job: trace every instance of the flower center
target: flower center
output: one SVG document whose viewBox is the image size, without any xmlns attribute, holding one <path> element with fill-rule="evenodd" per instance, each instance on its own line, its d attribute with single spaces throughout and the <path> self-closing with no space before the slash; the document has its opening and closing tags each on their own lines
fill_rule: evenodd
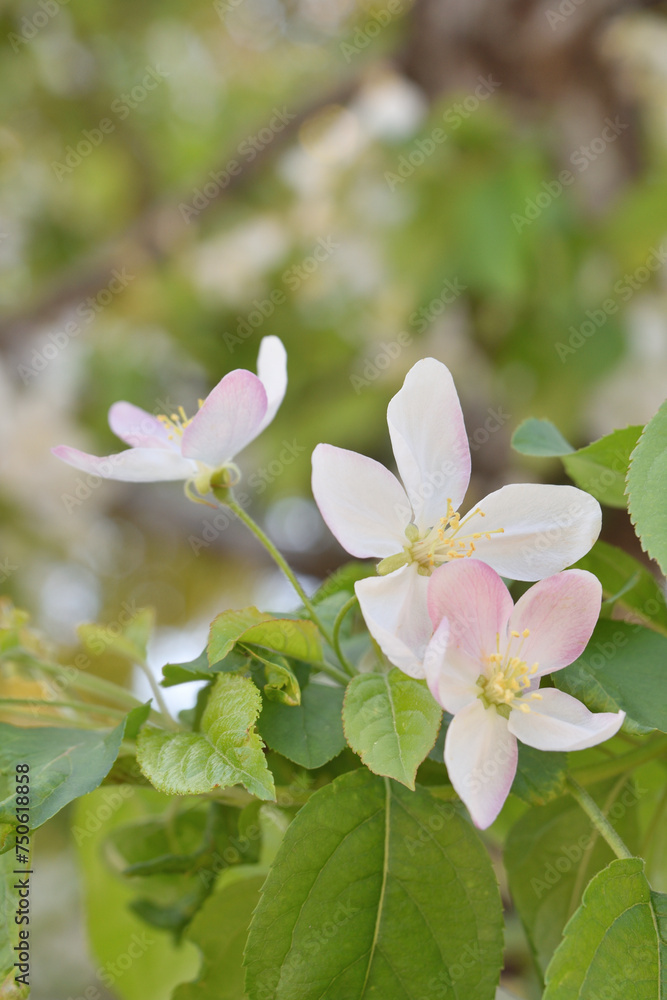
<svg viewBox="0 0 667 1000">
<path fill-rule="evenodd" d="M 176 441 L 181 438 L 187 426 L 191 423 L 193 418 L 188 418 L 183 406 L 178 406 L 178 412 L 169 415 L 158 415 L 157 418 L 167 430 L 169 440 Z M 199 409 L 203 404 L 205 400 L 198 399 Z"/>
<path fill-rule="evenodd" d="M 538 662 L 529 667 L 526 661 L 522 659 L 521 652 L 524 642 L 531 632 L 526 628 L 522 633 L 512 630 L 505 652 L 499 652 L 500 636 L 496 638 L 497 651 L 487 657 L 488 668 L 477 678 L 478 695 L 486 708 L 493 706 L 501 710 L 501 714 L 509 715 L 509 709 L 518 709 L 525 713 L 530 711 L 529 700 L 541 700 L 542 696 L 536 691 L 527 693 L 532 678 L 538 670 Z M 514 649 L 516 639 L 518 643 Z"/>
<path fill-rule="evenodd" d="M 462 519 L 460 514 L 454 511 L 452 501 L 448 498 L 446 516 L 441 518 L 435 526 L 421 533 L 415 524 L 408 525 L 405 533 L 408 540 L 403 552 L 383 560 L 378 566 L 378 574 L 383 575 L 412 562 L 418 563 L 418 571 L 420 575 L 430 576 L 434 569 L 452 560 L 473 556 L 476 547 L 475 542 L 481 538 L 490 538 L 492 534 L 505 532 L 503 528 L 495 529 L 488 532 L 479 532 L 465 533 L 461 531 L 472 517 L 478 514 L 484 518 L 484 512 L 477 507 Z"/>
</svg>

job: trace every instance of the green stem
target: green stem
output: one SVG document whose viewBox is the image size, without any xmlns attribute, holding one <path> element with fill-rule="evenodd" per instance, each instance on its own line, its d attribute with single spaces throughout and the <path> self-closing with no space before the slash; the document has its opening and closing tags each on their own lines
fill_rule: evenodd
<svg viewBox="0 0 667 1000">
<path fill-rule="evenodd" d="M 349 678 L 334 666 L 323 661 L 317 663 L 317 669 L 321 672 L 325 673 L 333 679 L 347 686 Z M 270 666 L 270 662 L 255 651 L 239 642 L 240 648 L 244 650 L 249 656 L 254 658 L 265 666 Z"/>
<path fill-rule="evenodd" d="M 47 673 L 62 677 L 66 681 L 66 685 L 113 701 L 129 710 L 136 707 L 142 703 L 129 692 L 118 685 L 97 676 L 88 674 L 77 668 L 68 668 L 58 664 L 43 663 L 39 661 L 34 667 Z M 76 676 L 70 680 L 67 673 L 73 669 L 76 671 Z"/>
<path fill-rule="evenodd" d="M 100 730 L 100 723 L 82 719 L 68 719 L 60 715 L 54 716 L 42 716 L 41 719 L 48 722 L 49 727 L 74 728 L 80 730 Z M 34 725 L 35 715 L 34 711 L 27 708 L 17 705 L 11 708 L 9 715 L 32 719 Z"/>
<path fill-rule="evenodd" d="M 572 773 L 581 784 L 589 784 L 609 778 L 634 769 L 651 760 L 667 752 L 667 736 L 662 736 L 651 740 L 644 745 L 631 752 L 617 756 L 612 759 L 573 769 Z"/>
<path fill-rule="evenodd" d="M 124 718 L 126 713 L 120 710 L 78 701 L 37 699 L 25 698 L 0 698 L 0 705 L 13 706 L 37 706 L 51 708 L 67 708 L 92 714 L 103 715 L 111 717 Z"/>
<path fill-rule="evenodd" d="M 634 857 L 618 834 L 606 818 L 603 813 L 586 790 L 569 774 L 565 779 L 570 792 L 589 817 L 596 828 L 619 859 L 625 859 Z"/>
<path fill-rule="evenodd" d="M 356 675 L 358 672 L 354 666 L 350 663 L 344 655 L 340 643 L 340 630 L 345 616 L 358 601 L 357 595 L 353 595 L 342 607 L 339 611 L 334 622 L 332 633 L 332 645 L 340 661 L 352 676 Z"/>
<path fill-rule="evenodd" d="M 263 546 L 293 586 L 304 606 L 310 618 L 316 625 L 325 639 L 336 652 L 343 668 L 349 671 L 354 669 L 336 649 L 333 639 L 328 630 L 319 617 L 313 605 L 295 575 L 293 571 L 280 552 L 260 527 L 236 501 L 232 499 L 228 490 L 213 489 L 213 493 L 222 504 L 230 509 L 247 527 Z M 346 686 L 348 682 L 348 676 L 329 664 L 319 664 L 317 668 Z"/>
<path fill-rule="evenodd" d="M 596 829 L 590 838 L 588 845 L 583 853 L 571 895 L 568 911 L 568 919 L 575 911 L 582 894 L 583 889 L 587 879 L 588 866 L 600 832 Z M 627 774 L 623 774 L 614 785 L 602 807 L 602 814 L 606 817 L 628 779 Z"/>
<path fill-rule="evenodd" d="M 141 670 L 146 678 L 150 686 L 161 715 L 166 727 L 172 730 L 180 730 L 181 728 L 171 714 L 157 682 L 148 664 L 142 661 L 136 660 L 137 665 Z"/>
</svg>

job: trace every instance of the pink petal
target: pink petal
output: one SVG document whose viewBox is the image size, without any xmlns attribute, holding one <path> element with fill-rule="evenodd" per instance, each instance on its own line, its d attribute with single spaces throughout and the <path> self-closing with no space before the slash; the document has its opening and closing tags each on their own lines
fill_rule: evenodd
<svg viewBox="0 0 667 1000">
<path fill-rule="evenodd" d="M 445 617 L 436 630 L 427 647 L 424 659 L 424 669 L 428 686 L 435 700 L 448 712 L 455 713 L 460 711 L 478 696 L 476 681 L 481 672 L 480 664 L 472 660 L 456 647 L 448 645 L 449 623 Z"/>
<path fill-rule="evenodd" d="M 455 715 L 447 731 L 444 757 L 450 779 L 456 791 L 467 807 L 476 826 L 484 830 L 495 820 L 508 795 L 516 772 L 518 750 L 515 737 L 509 732 L 507 721 L 492 708 L 486 709 L 478 698 Z"/>
<path fill-rule="evenodd" d="M 427 578 L 417 574 L 416 565 L 411 564 L 385 576 L 370 577 L 355 583 L 355 590 L 369 631 L 389 660 L 410 676 L 420 678 L 425 676 L 423 663 L 426 647 L 431 636 L 432 630 L 426 607 Z"/>
<path fill-rule="evenodd" d="M 357 453 L 321 443 L 315 448 L 312 458 L 312 490 L 319 509 L 330 530 L 344 548 L 358 558 L 385 557 L 400 553 L 407 544 L 405 529 L 410 522 L 411 510 L 405 492 L 396 478 L 381 464 Z"/>
<path fill-rule="evenodd" d="M 589 551 L 600 533 L 601 511 L 599 503 L 587 493 L 573 487 L 532 484 L 512 484 L 492 493 L 479 503 L 479 508 L 486 516 L 474 513 L 468 521 L 460 534 L 491 533 L 489 537 L 475 539 L 475 555 L 504 576 L 515 580 L 534 581 L 555 574 L 575 562 Z"/>
<path fill-rule="evenodd" d="M 480 560 L 468 558 L 441 566 L 433 572 L 428 585 L 428 611 L 435 628 L 444 617 L 449 621 L 450 635 L 450 644 L 460 647 L 470 660 L 478 664 L 477 676 L 481 673 L 484 658 L 497 651 L 497 635 L 504 636 L 508 620 L 513 608 L 513 602 L 507 588 L 496 572 Z"/>
<path fill-rule="evenodd" d="M 257 360 L 257 374 L 265 389 L 267 397 L 267 409 L 260 428 L 262 430 L 271 423 L 285 395 L 287 384 L 286 351 L 280 339 L 275 336 L 267 336 L 262 339 Z"/>
<path fill-rule="evenodd" d="M 460 505 L 468 487 L 471 465 L 470 452 L 460 404 L 451 374 L 445 365 L 428 357 L 416 363 L 407 375 L 403 386 L 389 403 L 387 414 L 390 435 L 398 469 L 415 512 L 417 525 L 422 529 L 433 526 L 447 512 L 447 500 L 451 499 L 455 511 Z"/>
<path fill-rule="evenodd" d="M 531 665 L 537 661 L 539 665 L 536 677 L 562 668 L 574 661 L 584 650 L 591 636 L 600 613 L 602 590 L 600 583 L 594 575 L 586 571 L 573 569 L 555 575 L 535 584 L 519 599 L 510 618 L 508 628 L 521 633 L 527 628 L 531 633 L 521 644 L 521 658 Z"/>
<path fill-rule="evenodd" d="M 623 711 L 616 713 L 592 713 L 579 701 L 566 693 L 550 688 L 542 688 L 539 693 L 542 699 L 526 701 L 531 711 L 524 713 L 515 708 L 511 711 L 508 724 L 510 732 L 523 742 L 539 750 L 552 751 L 576 751 L 596 745 L 610 738 L 620 729 L 625 715 Z"/>
<path fill-rule="evenodd" d="M 263 384 L 256 375 L 243 369 L 238 369 L 227 374 L 209 394 L 201 408 L 184 431 L 182 441 L 182 452 L 185 457 L 199 461 L 213 468 L 218 468 L 230 461 L 259 434 L 267 409 L 267 396 Z"/>
<path fill-rule="evenodd" d="M 131 482 L 152 482 L 182 480 L 190 478 L 196 471 L 196 467 L 181 455 L 163 448 L 133 448 L 120 453 L 102 457 L 93 456 L 67 446 L 60 446 L 52 449 L 52 453 L 68 464 L 84 472 L 107 479 Z"/>
<path fill-rule="evenodd" d="M 133 447 L 169 448 L 180 452 L 180 439 L 176 440 L 171 439 L 167 427 L 153 415 L 128 402 L 118 401 L 111 406 L 108 416 L 109 426 L 116 436 Z"/>
</svg>

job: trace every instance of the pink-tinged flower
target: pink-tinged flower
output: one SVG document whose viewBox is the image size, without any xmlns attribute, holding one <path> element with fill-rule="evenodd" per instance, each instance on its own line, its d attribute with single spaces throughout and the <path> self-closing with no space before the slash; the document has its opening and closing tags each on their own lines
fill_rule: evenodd
<svg viewBox="0 0 667 1000">
<path fill-rule="evenodd" d="M 584 651 L 599 616 L 602 586 L 592 573 L 573 569 L 548 577 L 529 589 L 515 605 L 505 584 L 494 570 L 476 559 L 437 569 L 428 583 L 428 610 L 435 632 L 426 650 L 424 665 L 428 685 L 437 702 L 454 716 L 446 733 L 444 758 L 452 784 L 479 828 L 486 828 L 496 818 L 509 793 L 516 771 L 518 753 L 517 740 L 543 751 L 573 751 L 588 748 L 613 736 L 619 729 L 626 713 L 592 713 L 575 698 L 554 688 L 539 688 L 540 678 L 572 663 Z"/>
<path fill-rule="evenodd" d="M 137 482 L 185 480 L 187 495 L 194 499 L 192 487 L 201 495 L 210 491 L 212 476 L 216 476 L 216 485 L 233 484 L 240 476 L 233 458 L 272 421 L 285 393 L 287 381 L 285 348 L 279 338 L 270 335 L 261 341 L 256 375 L 241 368 L 226 374 L 201 404 L 196 415 L 188 419 L 182 407 L 177 414 L 155 416 L 127 402 L 121 401 L 112 405 L 109 412 L 109 424 L 113 432 L 131 447 L 125 451 L 104 457 L 97 457 L 67 446 L 52 448 L 53 454 L 77 469 L 108 479 Z"/>
<path fill-rule="evenodd" d="M 378 575 L 356 583 L 356 591 L 368 628 L 390 661 L 412 676 L 423 677 L 423 653 L 432 631 L 426 608 L 426 590 L 429 576 L 439 566 L 474 555 L 508 578 L 533 582 L 558 572 L 581 558 L 594 544 L 601 528 L 601 507 L 592 496 L 573 487 L 530 484 L 508 485 L 490 494 L 463 518 L 457 512 L 470 482 L 470 452 L 462 412 L 451 374 L 444 364 L 430 358 L 419 361 L 408 373 L 403 386 L 390 402 L 387 413 L 389 432 L 402 483 L 381 464 L 365 456 L 325 444 L 318 445 L 313 454 L 312 489 L 323 518 L 342 546 L 357 558 L 379 558 Z"/>
</svg>

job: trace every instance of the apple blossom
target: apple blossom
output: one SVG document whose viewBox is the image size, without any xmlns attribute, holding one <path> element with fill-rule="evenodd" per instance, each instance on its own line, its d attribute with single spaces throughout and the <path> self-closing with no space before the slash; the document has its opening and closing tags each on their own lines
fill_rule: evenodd
<svg viewBox="0 0 667 1000">
<path fill-rule="evenodd" d="M 344 548 L 358 558 L 379 558 L 378 575 L 356 583 L 356 594 L 369 629 L 387 657 L 409 675 L 423 677 L 423 652 L 432 631 L 426 608 L 427 580 L 438 566 L 472 556 L 487 563 L 505 577 L 532 582 L 558 572 L 582 557 L 595 542 L 601 526 L 601 506 L 592 496 L 574 487 L 530 484 L 507 485 L 490 494 L 462 518 L 458 512 L 469 484 L 471 459 L 462 412 L 451 374 L 445 365 L 429 357 L 416 363 L 407 375 L 403 386 L 389 403 L 387 415 L 390 436 L 397 465 L 403 484 L 381 464 L 357 453 L 325 444 L 318 445 L 313 454 L 312 490 L 325 522 Z"/>
<path fill-rule="evenodd" d="M 116 435 L 132 447 L 128 450 L 104 457 L 97 457 L 67 446 L 52 448 L 53 455 L 78 469 L 107 479 L 138 482 L 186 480 L 186 494 L 197 501 L 193 488 L 200 495 L 209 492 L 213 478 L 217 486 L 233 485 L 240 475 L 233 458 L 272 421 L 285 393 L 287 381 L 285 348 L 278 337 L 263 337 L 258 355 L 257 376 L 243 368 L 227 373 L 201 404 L 199 411 L 189 420 L 181 406 L 178 413 L 155 416 L 127 402 L 121 401 L 112 405 L 109 412 L 109 425 Z"/>
<path fill-rule="evenodd" d="M 617 733 L 626 713 L 591 713 L 579 700 L 555 688 L 539 688 L 540 678 L 572 663 L 584 651 L 600 613 L 601 585 L 593 574 L 580 570 L 567 570 L 536 583 L 515 604 L 499 575 L 485 563 L 472 559 L 435 570 L 428 584 L 428 611 L 435 631 L 425 653 L 424 665 L 427 682 L 436 701 L 454 716 L 447 729 L 444 758 L 452 784 L 479 828 L 486 828 L 496 818 L 509 793 L 516 770 L 518 754 L 517 740 L 544 751 L 575 751 L 596 745 Z"/>
</svg>

